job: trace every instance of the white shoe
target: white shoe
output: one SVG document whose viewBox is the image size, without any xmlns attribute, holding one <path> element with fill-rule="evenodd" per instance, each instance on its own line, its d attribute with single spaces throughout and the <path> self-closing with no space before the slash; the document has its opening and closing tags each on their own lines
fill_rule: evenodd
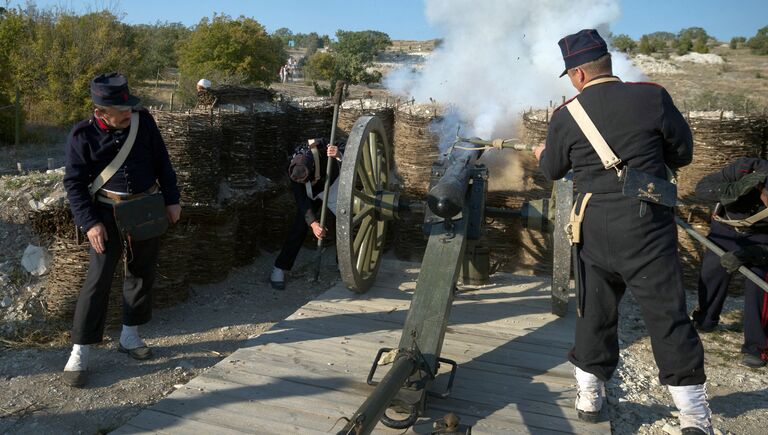
<svg viewBox="0 0 768 435">
<path fill-rule="evenodd" d="M 699 430 L 706 434 L 713 435 L 714 433 L 711 422 L 711 412 L 708 405 L 705 386 L 703 383 L 698 385 L 682 386 L 668 386 L 671 395 L 674 403 L 680 412 L 679 417 L 680 427 L 685 434 L 685 428 L 694 428 Z"/>
<path fill-rule="evenodd" d="M 270 277 L 270 283 L 273 289 L 278 290 L 285 290 L 285 275 L 283 270 L 277 267 L 273 267 Z"/>
<path fill-rule="evenodd" d="M 595 424 L 598 420 L 600 411 L 603 405 L 603 392 L 604 382 L 600 380 L 593 374 L 586 372 L 575 366 L 574 367 L 574 373 L 577 383 L 577 392 L 576 405 L 578 419 Z"/>
</svg>

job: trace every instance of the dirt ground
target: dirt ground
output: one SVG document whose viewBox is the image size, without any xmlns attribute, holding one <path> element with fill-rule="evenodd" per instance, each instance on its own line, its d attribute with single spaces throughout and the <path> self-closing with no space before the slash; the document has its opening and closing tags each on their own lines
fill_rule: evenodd
<svg viewBox="0 0 768 435">
<path fill-rule="evenodd" d="M 60 373 L 69 355 L 70 345 L 61 343 L 29 348 L 3 348 L 0 352 L 0 434 L 95 434 L 106 433 L 122 425 L 146 406 L 154 403 L 242 346 L 245 340 L 260 334 L 332 285 L 339 277 L 334 267 L 328 267 L 321 275 L 319 283 L 312 283 L 312 256 L 304 249 L 289 277 L 286 291 L 272 291 L 267 279 L 276 254 L 265 253 L 252 264 L 232 271 L 226 281 L 209 285 L 195 285 L 189 301 L 174 307 L 155 311 L 151 323 L 139 329 L 156 356 L 147 362 L 135 361 L 116 350 L 119 330 L 109 331 L 104 342 L 92 350 L 91 361 L 92 371 L 88 387 L 83 389 L 71 388 L 60 381 Z M 333 252 L 328 252 L 325 257 L 333 259 Z"/>
</svg>

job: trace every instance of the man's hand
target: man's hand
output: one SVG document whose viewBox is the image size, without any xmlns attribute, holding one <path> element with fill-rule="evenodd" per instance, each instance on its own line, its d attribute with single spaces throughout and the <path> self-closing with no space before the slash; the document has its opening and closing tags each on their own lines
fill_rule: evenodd
<svg viewBox="0 0 768 435">
<path fill-rule="evenodd" d="M 326 234 L 326 230 L 319 225 L 321 224 L 317 221 L 315 221 L 310 224 L 311 228 L 315 237 L 319 239 L 323 239 Z"/>
<path fill-rule="evenodd" d="M 341 157 L 340 153 L 339 152 L 338 146 L 332 145 L 328 145 L 327 150 L 327 156 L 332 158 L 336 158 L 340 159 Z"/>
<path fill-rule="evenodd" d="M 91 245 L 97 253 L 104 254 L 106 249 L 106 242 L 108 238 L 107 232 L 105 227 L 101 222 L 89 228 L 86 234 Z"/>
<path fill-rule="evenodd" d="M 723 268 L 729 273 L 733 273 L 737 271 L 744 263 L 737 255 L 738 251 L 729 251 L 720 257 L 720 263 Z"/>
<path fill-rule="evenodd" d="M 541 158 L 541 155 L 545 149 L 545 145 L 546 144 L 542 143 L 535 148 L 533 150 L 534 155 L 538 162 Z"/>
<path fill-rule="evenodd" d="M 171 205 L 167 205 L 166 210 L 167 218 L 171 224 L 175 224 L 180 218 L 181 212 L 181 208 L 179 204 L 175 204 Z"/>
</svg>

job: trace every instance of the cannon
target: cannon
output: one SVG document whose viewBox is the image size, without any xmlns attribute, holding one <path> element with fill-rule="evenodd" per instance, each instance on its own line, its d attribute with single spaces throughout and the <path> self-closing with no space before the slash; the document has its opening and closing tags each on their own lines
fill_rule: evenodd
<svg viewBox="0 0 768 435">
<path fill-rule="evenodd" d="M 554 183 L 552 198 L 527 202 L 518 210 L 492 208 L 485 205 L 488 169 L 477 161 L 485 149 L 496 148 L 523 151 L 532 150 L 533 146 L 506 139 L 487 140 L 457 137 L 442 159 L 434 164 L 426 201 L 402 197 L 393 188 L 391 149 L 382 124 L 376 117 L 366 116 L 357 120 L 350 133 L 340 174 L 337 204 L 337 247 L 341 277 L 351 291 L 364 294 L 373 284 L 381 262 L 389 225 L 402 214 L 418 210 L 424 212 L 424 229 L 428 240 L 416 286 L 397 348 L 383 348 L 378 351 L 367 377 L 367 383 L 375 388 L 338 434 L 369 434 L 379 421 L 393 429 L 408 429 L 425 410 L 427 397 L 450 395 L 458 364 L 440 356 L 457 281 L 462 269 L 464 282 L 483 283 L 488 279 L 488 258 L 477 246 L 485 216 L 519 215 L 531 227 L 552 233 L 553 264 L 552 285 L 552 313 L 562 316 L 567 312 L 571 272 L 571 248 L 565 231 L 573 199 L 573 185 L 570 175 Z M 449 413 L 435 433 L 448 434 L 469 434 L 472 428 L 461 424 L 455 414 Z M 707 248 L 722 256 L 722 250 L 679 218 L 676 223 Z M 450 366 L 447 387 L 442 393 L 429 390 L 442 364 Z M 743 266 L 738 270 L 768 293 L 768 284 Z M 390 363 L 391 367 L 380 381 L 373 381 L 377 369 Z M 397 419 L 391 415 L 393 411 L 406 417 Z"/>
<path fill-rule="evenodd" d="M 488 279 L 488 256 L 475 247 L 481 236 L 481 228 L 486 215 L 519 215 L 539 228 L 552 227 L 547 223 L 556 213 L 545 200 L 527 204 L 519 210 L 486 208 L 488 169 L 477 161 L 485 149 L 494 148 L 532 150 L 532 146 L 509 140 L 488 141 L 458 137 L 441 159 L 433 165 L 429 190 L 426 201 L 403 197 L 393 189 L 391 148 L 380 120 L 374 116 L 364 116 L 357 120 L 350 132 L 340 173 L 337 201 L 337 244 L 340 274 L 347 287 L 353 292 L 362 293 L 368 290 L 375 280 L 381 261 L 389 225 L 402 214 L 421 210 L 424 214 L 424 229 L 428 241 L 414 293 L 398 347 L 379 349 L 367 378 L 367 383 L 375 387 L 370 396 L 351 417 L 339 434 L 369 434 L 379 421 L 391 428 L 404 429 L 413 425 L 424 410 L 427 396 L 446 396 L 450 394 L 458 364 L 440 356 L 456 285 L 460 273 L 464 268 L 464 279 L 480 284 Z M 442 365 L 451 366 L 446 391 L 436 393 L 428 390 Z M 441 433 L 469 433 L 470 428 L 461 425 L 454 417 L 447 417 Z M 386 363 L 392 366 L 379 382 L 374 381 L 375 371 Z M 389 414 L 393 411 L 406 417 L 398 419 Z"/>
</svg>

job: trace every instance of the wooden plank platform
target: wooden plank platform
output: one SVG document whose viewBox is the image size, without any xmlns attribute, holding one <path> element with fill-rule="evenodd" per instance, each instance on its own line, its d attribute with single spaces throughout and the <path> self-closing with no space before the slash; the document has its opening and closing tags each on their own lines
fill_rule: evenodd
<svg viewBox="0 0 768 435">
<path fill-rule="evenodd" d="M 336 433 L 344 426 L 341 417 L 350 417 L 373 389 L 364 382 L 378 348 L 397 346 L 418 273 L 417 264 L 385 260 L 376 284 L 366 295 L 355 295 L 338 284 L 189 383 L 135 417 L 112 434 L 161 433 L 165 434 L 238 433 L 291 434 Z M 539 434 L 610 434 L 610 421 L 588 424 L 578 421 L 574 407 L 575 385 L 566 356 L 572 342 L 575 314 L 572 309 L 565 319 L 550 314 L 549 279 L 496 274 L 492 285 L 459 292 L 454 303 L 442 355 L 459 363 L 452 395 L 447 399 L 429 399 L 427 415 L 406 433 L 431 433 L 434 421 L 450 411 L 457 413 L 464 424 L 472 424 L 472 434 L 532 433 Z M 448 375 L 442 372 L 435 382 L 434 390 L 444 388 Z M 378 424 L 376 434 L 403 434 Z M 386 366 L 379 369 L 377 379 L 386 374 Z"/>
</svg>

